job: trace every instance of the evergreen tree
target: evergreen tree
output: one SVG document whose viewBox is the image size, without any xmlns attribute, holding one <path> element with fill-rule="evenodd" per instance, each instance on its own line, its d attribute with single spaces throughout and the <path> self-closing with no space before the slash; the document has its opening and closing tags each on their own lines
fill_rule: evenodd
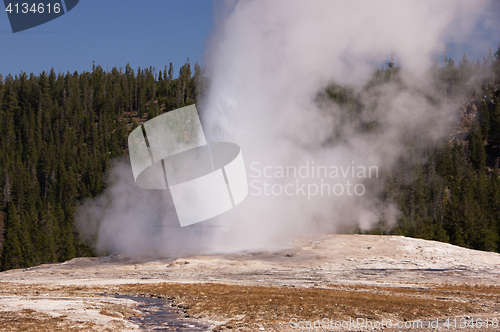
<svg viewBox="0 0 500 332">
<path fill-rule="evenodd" d="M 480 127 L 477 127 L 472 130 L 471 136 L 469 142 L 469 146 L 471 162 L 474 168 L 478 171 L 482 173 L 485 169 L 486 153 L 482 135 Z"/>
<path fill-rule="evenodd" d="M 485 140 L 488 138 L 490 131 L 490 113 L 488 107 L 486 103 L 482 103 L 480 117 L 481 115 L 481 129 L 482 135 L 483 133 L 482 139 Z"/>
<path fill-rule="evenodd" d="M 5 242 L 4 243 L 2 252 L 1 267 L 2 270 L 13 269 L 19 268 L 23 266 L 23 256 L 21 244 L 21 233 L 20 222 L 17 209 L 14 203 L 10 203 L 8 207 L 8 214 L 6 224 Z"/>
<path fill-rule="evenodd" d="M 500 143 L 500 104 L 498 101 L 495 105 L 494 111 L 492 115 L 491 116 L 491 120 L 490 135 L 494 145 L 499 145 Z"/>
</svg>

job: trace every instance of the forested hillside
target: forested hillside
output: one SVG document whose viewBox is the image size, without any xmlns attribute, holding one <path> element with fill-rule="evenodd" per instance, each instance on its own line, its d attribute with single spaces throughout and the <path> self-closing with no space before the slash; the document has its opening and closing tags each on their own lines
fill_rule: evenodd
<svg viewBox="0 0 500 332">
<path fill-rule="evenodd" d="M 127 154 L 127 134 L 140 123 L 161 113 L 196 102 L 202 80 L 202 69 L 196 64 L 192 73 L 189 61 L 181 67 L 177 79 L 172 65 L 159 72 L 152 68 L 134 70 L 127 65 L 125 70 L 114 68 L 108 73 L 98 66 L 90 72 L 57 74 L 52 70 L 48 73 L 0 77 L 0 232 L 1 270 L 30 266 L 42 263 L 68 260 L 77 256 L 92 255 L 92 249 L 80 242 L 74 226 L 74 213 L 79 200 L 97 195 L 104 190 L 104 173 L 113 157 Z M 461 95 L 467 97 L 462 106 L 461 122 L 440 146 L 418 151 L 412 142 L 419 137 L 408 137 L 407 150 L 396 170 L 386 177 L 382 200 L 396 203 L 402 211 L 396 225 L 389 229 L 383 219 L 373 233 L 388 233 L 433 239 L 482 250 L 500 250 L 500 181 L 498 171 L 500 157 L 500 47 L 497 53 L 476 61 L 469 61 L 465 55 L 458 64 L 445 57 L 444 66 L 434 65 L 435 88 L 445 96 Z M 347 120 L 358 124 L 360 131 L 378 130 L 377 122 L 364 123 L 355 117 L 368 106 L 362 104 L 356 94 L 347 88 L 331 85 L 323 95 L 345 107 Z M 391 62 L 387 68 L 377 70 L 367 88 L 397 80 L 399 69 Z M 424 159 L 426 164 L 412 162 L 412 158 Z M 413 181 L 407 182 L 408 174 L 412 174 Z"/>
<path fill-rule="evenodd" d="M 490 54 L 476 61 L 469 61 L 465 54 L 457 66 L 452 59 L 444 58 L 444 67 L 434 66 L 434 90 L 447 97 L 461 97 L 463 101 L 457 109 L 458 121 L 449 136 L 438 145 L 422 150 L 418 149 L 419 133 L 409 133 L 405 142 L 406 152 L 401 159 L 398 166 L 385 180 L 385 190 L 382 199 L 388 202 L 395 202 L 401 211 L 396 227 L 387 228 L 384 221 L 373 233 L 395 234 L 441 241 L 479 250 L 500 251 L 500 181 L 499 177 L 500 155 L 500 47 L 494 56 Z M 398 79 L 398 68 L 379 71 L 375 78 L 376 84 Z M 425 160 L 424 165 L 417 160 Z"/>
<path fill-rule="evenodd" d="M 106 72 L 99 66 L 94 66 L 92 72 L 57 74 L 53 70 L 37 75 L 22 73 L 13 77 L 9 75 L 4 78 L 0 75 L 0 232 L 1 270 L 30 266 L 42 263 L 68 260 L 76 256 L 92 255 L 90 248 L 80 242 L 74 226 L 74 215 L 77 204 L 82 199 L 95 196 L 102 192 L 105 184 L 103 177 L 111 158 L 127 153 L 127 134 L 140 123 L 163 112 L 194 103 L 197 95 L 196 85 L 201 76 L 201 69 L 196 63 L 193 74 L 189 60 L 180 69 L 178 77 L 174 79 L 174 69 L 172 64 L 159 72 L 152 68 L 133 70 L 128 64 L 124 70 L 113 68 L 111 72 Z"/>
</svg>

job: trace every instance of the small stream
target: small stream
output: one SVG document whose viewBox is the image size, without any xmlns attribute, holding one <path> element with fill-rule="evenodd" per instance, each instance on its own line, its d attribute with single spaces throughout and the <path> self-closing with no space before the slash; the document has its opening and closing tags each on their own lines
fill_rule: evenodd
<svg viewBox="0 0 500 332">
<path fill-rule="evenodd" d="M 185 332 L 196 331 L 209 331 L 209 327 L 201 323 L 183 320 L 179 319 L 179 312 L 170 306 L 168 301 L 163 299 L 145 297 L 141 297 L 125 295 L 114 295 L 115 298 L 123 298 L 132 300 L 139 303 L 135 308 L 143 313 L 143 316 L 128 317 L 129 320 L 140 326 L 141 329 L 148 331 L 181 331 Z"/>
</svg>

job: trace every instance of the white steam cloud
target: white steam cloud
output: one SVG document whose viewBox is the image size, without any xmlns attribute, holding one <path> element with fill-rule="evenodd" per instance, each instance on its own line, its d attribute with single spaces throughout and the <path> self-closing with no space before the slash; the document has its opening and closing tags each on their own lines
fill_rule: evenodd
<svg viewBox="0 0 500 332">
<path fill-rule="evenodd" d="M 175 210 L 166 192 L 140 190 L 134 183 L 130 167 L 120 162 L 113 168 L 108 188 L 101 197 L 85 202 L 79 210 L 77 219 L 81 232 L 88 236 L 97 235 L 96 248 L 102 252 L 116 251 L 127 254 L 155 253 L 160 254 L 247 249 L 282 245 L 295 236 L 313 232 L 335 232 L 347 226 L 357 226 L 367 230 L 380 220 L 393 223 L 399 214 L 395 206 L 379 201 L 383 173 L 393 168 L 403 152 L 403 141 L 410 134 L 418 133 L 418 147 L 425 147 L 445 136 L 453 120 L 454 101 L 444 99 L 442 92 L 432 90 L 430 70 L 433 58 L 445 51 L 445 42 L 466 40 L 484 13 L 487 2 L 473 1 L 334 1 L 249 0 L 217 3 L 216 25 L 207 54 L 208 91 L 198 104 L 206 136 L 209 141 L 227 141 L 236 143 L 241 147 L 250 183 L 255 180 L 246 201 L 220 217 L 191 228 L 179 229 L 176 224 Z M 356 177 L 348 179 L 352 185 L 363 184 L 365 191 L 363 195 L 339 195 L 317 194 L 312 197 L 297 194 L 297 184 L 317 184 L 321 190 L 321 178 L 303 178 L 255 177 L 267 165 L 267 175 L 274 174 L 282 167 L 309 165 L 310 172 L 313 164 L 319 166 L 357 167 L 377 166 L 381 177 L 368 179 Z M 368 107 L 359 114 L 359 121 L 380 123 L 378 130 L 363 132 L 352 122 L 344 121 L 347 110 L 342 106 L 317 97 L 331 83 L 351 88 Z M 388 60 L 392 54 L 400 68 L 401 84 L 386 82 L 367 92 L 363 88 L 373 76 L 374 68 Z M 293 183 L 293 195 L 253 195 L 265 180 L 277 190 Z M 347 182 L 341 175 L 339 179 L 322 179 L 332 185 Z"/>
</svg>

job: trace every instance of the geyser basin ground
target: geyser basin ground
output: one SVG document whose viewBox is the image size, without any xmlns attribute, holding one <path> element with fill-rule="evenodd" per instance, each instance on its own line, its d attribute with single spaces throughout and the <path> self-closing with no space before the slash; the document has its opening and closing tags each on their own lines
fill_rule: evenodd
<svg viewBox="0 0 500 332">
<path fill-rule="evenodd" d="M 8 331 L 31 326 L 46 326 L 68 330 L 138 330 L 139 326 L 126 318 L 134 315 L 136 323 L 144 313 L 139 310 L 135 300 L 115 298 L 111 294 L 151 295 L 169 299 L 187 320 L 202 322 L 217 330 L 225 329 L 254 331 L 263 328 L 267 330 L 294 331 L 290 326 L 290 319 L 307 320 L 363 318 L 373 320 L 424 320 L 449 317 L 460 317 L 500 319 L 500 254 L 471 250 L 433 241 L 393 236 L 343 235 L 306 236 L 294 242 L 289 249 L 273 252 L 266 251 L 190 257 L 135 260 L 118 256 L 95 258 L 79 258 L 60 264 L 47 264 L 27 269 L 12 270 L 0 274 L 0 331 Z"/>
</svg>

